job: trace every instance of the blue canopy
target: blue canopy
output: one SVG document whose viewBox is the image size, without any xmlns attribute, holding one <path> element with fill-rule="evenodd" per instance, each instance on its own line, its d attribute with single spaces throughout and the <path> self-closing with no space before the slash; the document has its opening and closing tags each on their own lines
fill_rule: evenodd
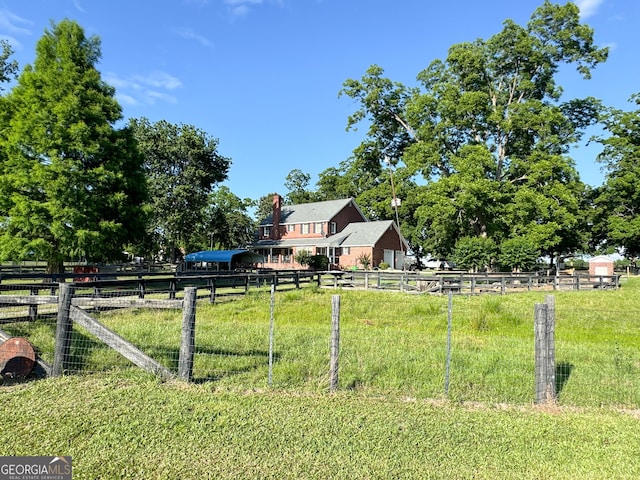
<svg viewBox="0 0 640 480">
<path fill-rule="evenodd" d="M 264 261 L 263 257 L 251 251 L 244 249 L 236 249 L 234 250 L 217 250 L 203 251 L 187 254 L 185 257 L 185 261 L 189 263 L 203 262 L 214 263 L 229 263 L 233 262 L 256 263 L 260 263 Z"/>
</svg>

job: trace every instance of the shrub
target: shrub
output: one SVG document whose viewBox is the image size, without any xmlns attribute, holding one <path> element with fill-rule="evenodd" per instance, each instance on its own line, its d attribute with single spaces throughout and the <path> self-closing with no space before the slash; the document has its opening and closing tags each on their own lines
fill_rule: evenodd
<svg viewBox="0 0 640 480">
<path fill-rule="evenodd" d="M 370 268 L 371 264 L 371 257 L 369 254 L 365 253 L 361 253 L 356 259 L 359 264 L 366 270 Z"/>
<path fill-rule="evenodd" d="M 533 241 L 525 237 L 515 237 L 505 240 L 500 246 L 499 261 L 501 265 L 515 271 L 531 271 L 536 264 L 539 254 L 539 249 Z"/>
<path fill-rule="evenodd" d="M 308 266 L 315 270 L 327 270 L 329 263 L 329 258 L 325 255 L 311 255 L 308 260 Z"/>
<path fill-rule="evenodd" d="M 308 266 L 311 256 L 309 252 L 305 250 L 301 250 L 296 253 L 295 257 L 295 261 L 301 265 L 304 266 Z"/>
<path fill-rule="evenodd" d="M 476 271 L 489 270 L 496 252 L 496 244 L 491 238 L 477 237 L 463 237 L 456 242 L 453 257 L 454 262 L 461 268 Z"/>
<path fill-rule="evenodd" d="M 381 262 L 379 265 L 379 269 L 384 270 L 391 268 L 389 264 L 385 262 Z"/>
</svg>

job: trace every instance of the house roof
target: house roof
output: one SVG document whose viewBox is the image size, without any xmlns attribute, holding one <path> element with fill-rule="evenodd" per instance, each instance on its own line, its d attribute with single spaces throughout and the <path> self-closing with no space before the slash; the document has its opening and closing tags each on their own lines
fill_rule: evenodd
<svg viewBox="0 0 640 480">
<path fill-rule="evenodd" d="M 593 257 L 588 261 L 589 263 L 594 262 L 609 262 L 614 263 L 614 261 L 611 257 L 603 255 L 600 255 Z"/>
<path fill-rule="evenodd" d="M 251 251 L 244 249 L 238 249 L 234 250 L 218 250 L 202 251 L 188 254 L 184 257 L 186 262 L 199 262 L 222 263 L 229 263 L 233 260 L 250 263 L 260 262 L 264 261 L 263 257 Z"/>
<path fill-rule="evenodd" d="M 332 247 L 342 247 L 373 246 L 377 243 L 387 230 L 392 229 L 399 233 L 395 224 L 391 219 L 386 221 L 358 222 L 349 224 L 345 229 L 338 233 L 329 237 L 323 238 L 301 238 L 277 240 L 262 240 L 257 242 L 253 247 L 300 247 L 309 246 Z M 409 248 L 406 242 L 403 238 L 403 243 L 405 250 Z"/>
<path fill-rule="evenodd" d="M 352 198 L 294 205 L 281 206 L 281 213 L 280 224 L 313 223 L 330 221 L 336 215 L 351 203 L 357 209 L 366 221 L 366 218 Z M 260 222 L 261 226 L 273 225 L 273 215 L 271 214 Z"/>
<path fill-rule="evenodd" d="M 381 238 L 387 230 L 393 229 L 399 234 L 394 221 L 390 220 L 379 221 L 352 223 L 348 225 L 340 232 L 339 236 L 344 237 L 338 245 L 343 247 L 370 246 L 375 245 Z M 404 239 L 402 239 L 404 248 L 408 247 Z"/>
</svg>

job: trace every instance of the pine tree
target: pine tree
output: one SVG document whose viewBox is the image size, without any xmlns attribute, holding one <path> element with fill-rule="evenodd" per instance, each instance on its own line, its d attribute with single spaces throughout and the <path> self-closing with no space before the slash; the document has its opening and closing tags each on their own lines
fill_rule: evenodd
<svg viewBox="0 0 640 480">
<path fill-rule="evenodd" d="M 144 231 L 144 220 L 141 206 L 146 197 L 145 177 L 142 168 L 142 160 L 129 129 L 115 129 L 115 123 L 122 118 L 121 108 L 115 98 L 115 89 L 103 82 L 96 65 L 101 56 L 99 37 L 87 37 L 75 21 L 63 20 L 46 31 L 37 44 L 34 66 L 27 65 L 19 77 L 17 85 L 4 100 L 9 112 L 4 119 L 6 136 L 2 139 L 4 154 L 0 167 L 0 213 L 3 219 L 0 229 L 0 258 L 4 260 L 46 259 L 49 273 L 63 272 L 63 261 L 85 259 L 90 262 L 102 262 L 119 258 L 125 244 L 136 240 Z"/>
</svg>

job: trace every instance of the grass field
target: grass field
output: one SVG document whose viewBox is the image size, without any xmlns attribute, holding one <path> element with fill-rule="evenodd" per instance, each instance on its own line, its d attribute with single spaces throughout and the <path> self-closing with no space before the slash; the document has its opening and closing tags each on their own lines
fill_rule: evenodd
<svg viewBox="0 0 640 480">
<path fill-rule="evenodd" d="M 73 455 L 74 478 L 473 478 L 623 479 L 640 477 L 640 278 L 631 278 L 617 291 L 557 292 L 556 351 L 560 392 L 558 405 L 533 406 L 533 304 L 545 300 L 541 293 L 453 298 L 452 370 L 448 397 L 443 390 L 448 298 L 369 292 L 341 292 L 340 391 L 327 394 L 330 297 L 337 292 L 309 288 L 277 294 L 273 386 L 267 386 L 269 294 L 256 293 L 232 302 L 198 305 L 196 375 L 202 383 L 166 382 L 128 367 L 94 341 L 79 353 L 86 373 L 24 383 L 0 385 L 0 411 L 3 421 L 0 455 Z M 180 334 L 180 312 L 103 313 L 101 320 L 172 368 Z M 35 322 L 29 325 L 10 324 L 2 327 L 29 336 L 46 357 L 51 348 L 51 323 Z"/>
</svg>

